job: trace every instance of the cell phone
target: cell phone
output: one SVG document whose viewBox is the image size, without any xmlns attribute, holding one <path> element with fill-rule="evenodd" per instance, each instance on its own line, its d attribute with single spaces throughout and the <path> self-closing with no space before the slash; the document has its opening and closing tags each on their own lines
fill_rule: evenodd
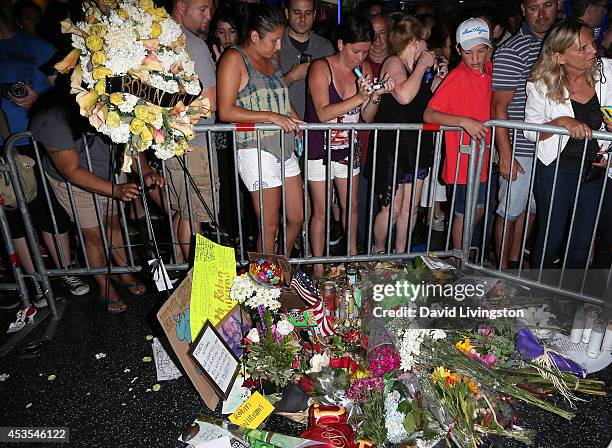
<svg viewBox="0 0 612 448">
<path fill-rule="evenodd" d="M 307 63 L 311 62 L 312 58 L 312 55 L 305 53 L 301 54 L 301 55 L 299 60 L 300 64 Z"/>
<path fill-rule="evenodd" d="M 601 106 L 600 109 L 604 117 L 608 120 L 612 120 L 612 106 Z"/>
</svg>

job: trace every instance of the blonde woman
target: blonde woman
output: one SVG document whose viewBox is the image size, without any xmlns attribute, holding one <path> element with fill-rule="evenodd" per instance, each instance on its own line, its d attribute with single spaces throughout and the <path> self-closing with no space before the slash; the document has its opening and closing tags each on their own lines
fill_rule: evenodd
<svg viewBox="0 0 612 448">
<path fill-rule="evenodd" d="M 604 177 L 593 178 L 593 167 L 606 167 L 606 158 L 598 159 L 598 154 L 608 142 L 599 142 L 591 138 L 593 130 L 612 129 L 612 123 L 602 116 L 599 106 L 612 105 L 612 62 L 604 58 L 598 66 L 593 30 L 585 23 L 576 19 L 569 19 L 558 23 L 550 31 L 543 43 L 542 51 L 527 85 L 527 97 L 524 121 L 565 127 L 571 136 L 540 133 L 524 131 L 526 139 L 536 142 L 537 162 L 534 192 L 538 213 L 538 231 L 531 261 L 533 267 L 552 268 L 554 259 L 558 256 L 564 257 L 562 251 L 567 241 L 566 230 L 570 224 L 574 203 L 578 201 L 574 223 L 567 256 L 567 268 L 584 269 L 588 263 L 589 251 Z M 580 182 L 580 190 L 577 198 L 576 191 Z"/>
<path fill-rule="evenodd" d="M 380 199 L 381 209 L 374 221 L 374 253 L 384 251 L 388 232 L 389 214 L 393 209 L 392 224 L 396 226 L 395 253 L 402 253 L 406 251 L 407 239 L 410 215 L 413 215 L 411 231 L 415 224 L 424 180 L 427 176 L 432 163 L 433 141 L 431 133 L 422 133 L 420 148 L 417 152 L 418 131 L 404 131 L 400 132 L 397 160 L 395 167 L 396 131 L 379 131 L 375 184 L 375 190 Z M 446 60 L 437 64 L 433 53 L 427 50 L 426 40 L 429 36 L 429 28 L 413 16 L 405 16 L 392 28 L 389 38 L 390 55 L 381 66 L 381 73 L 388 73 L 395 81 L 395 86 L 390 95 L 383 96 L 375 119 L 376 123 L 423 123 L 423 114 L 435 90 L 448 72 Z M 437 69 L 437 75 L 433 80 L 424 75 L 433 68 Z M 394 207 L 390 207 L 394 188 Z"/>
</svg>

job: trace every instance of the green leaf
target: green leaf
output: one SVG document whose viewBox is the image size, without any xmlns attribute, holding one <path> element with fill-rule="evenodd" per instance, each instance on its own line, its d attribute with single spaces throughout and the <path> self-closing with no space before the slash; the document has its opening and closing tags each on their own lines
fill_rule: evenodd
<svg viewBox="0 0 612 448">
<path fill-rule="evenodd" d="M 409 433 L 414 433 L 416 430 L 416 424 L 414 416 L 412 413 L 407 413 L 404 419 L 404 426 L 405 430 Z"/>
</svg>

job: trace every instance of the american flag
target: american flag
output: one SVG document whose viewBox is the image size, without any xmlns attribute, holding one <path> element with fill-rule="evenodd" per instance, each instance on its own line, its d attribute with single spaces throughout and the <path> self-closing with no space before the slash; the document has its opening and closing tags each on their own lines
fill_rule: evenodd
<svg viewBox="0 0 612 448">
<path fill-rule="evenodd" d="M 317 323 L 317 330 L 321 335 L 326 337 L 334 335 L 336 333 L 332 326 L 334 319 L 326 313 L 326 309 L 323 301 L 319 300 L 315 305 L 306 308 L 306 311 L 312 311 L 314 319 Z"/>
<path fill-rule="evenodd" d="M 292 274 L 291 286 L 296 292 L 309 306 L 306 310 L 313 311 L 313 315 L 317 323 L 317 329 L 322 336 L 331 336 L 335 334 L 332 324 L 334 319 L 326 313 L 324 303 L 321 299 L 320 293 L 311 280 L 308 275 L 299 270 L 295 270 Z"/>
<path fill-rule="evenodd" d="M 318 290 L 308 275 L 307 275 L 300 270 L 295 270 L 292 274 L 292 278 L 290 286 L 294 289 L 299 296 L 309 305 L 314 305 L 321 300 L 321 298 Z"/>
</svg>

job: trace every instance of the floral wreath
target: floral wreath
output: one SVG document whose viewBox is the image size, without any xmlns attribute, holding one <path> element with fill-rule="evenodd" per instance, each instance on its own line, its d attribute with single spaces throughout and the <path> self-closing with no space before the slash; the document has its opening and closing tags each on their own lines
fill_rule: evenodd
<svg viewBox="0 0 612 448">
<path fill-rule="evenodd" d="M 156 157 L 164 160 L 183 153 L 188 149 L 187 142 L 195 137 L 193 126 L 202 118 L 210 116 L 209 99 L 200 97 L 202 87 L 185 47 L 186 39 L 179 24 L 174 21 L 163 8 L 156 8 L 151 0 L 88 0 L 84 2 L 85 21 L 74 24 L 68 19 L 61 22 L 62 32 L 72 34 L 72 50 L 55 68 L 61 73 L 67 73 L 73 69 L 71 80 L 71 93 L 75 94 L 81 115 L 85 116 L 96 130 L 110 137 L 113 143 L 127 144 L 122 171 L 130 171 L 133 150 L 142 151 L 152 148 Z"/>
</svg>

